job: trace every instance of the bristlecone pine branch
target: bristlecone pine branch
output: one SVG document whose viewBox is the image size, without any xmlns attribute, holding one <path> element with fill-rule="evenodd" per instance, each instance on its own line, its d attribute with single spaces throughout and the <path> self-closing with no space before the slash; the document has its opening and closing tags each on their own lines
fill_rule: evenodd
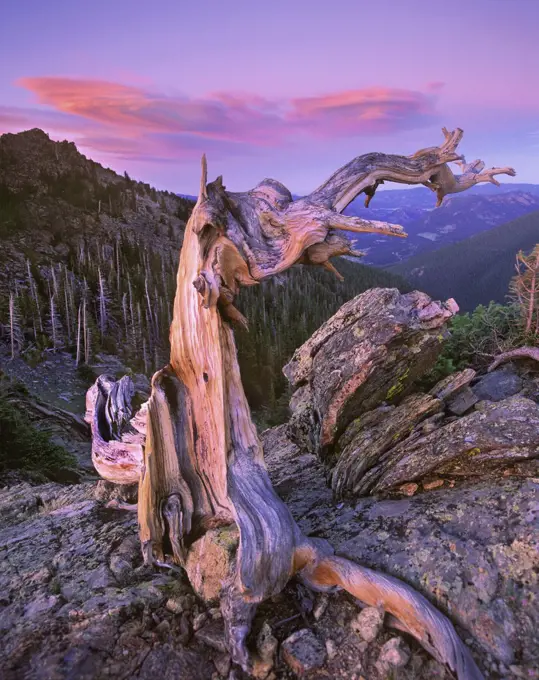
<svg viewBox="0 0 539 680">
<path fill-rule="evenodd" d="M 456 151 L 463 132 L 444 130 L 444 144 L 422 150 L 409 157 L 374 153 L 359 156 L 336 172 L 311 194 L 293 202 L 290 191 L 276 180 L 266 179 L 248 193 L 227 192 L 220 177 L 208 184 L 204 156 L 199 197 L 187 225 L 179 265 L 173 319 L 170 331 L 171 348 L 170 363 L 152 377 L 152 394 L 136 424 L 130 415 L 130 385 L 101 377 L 88 395 L 88 416 L 94 436 L 94 462 L 102 477 L 123 484 L 140 476 L 138 510 L 142 548 L 146 563 L 160 563 L 171 553 L 175 562 L 184 565 L 192 542 L 211 527 L 235 524 L 241 534 L 235 567 L 220 596 L 231 659 L 248 671 L 252 664 L 244 642 L 257 604 L 280 591 L 295 573 L 315 589 L 340 586 L 368 604 L 384 607 L 439 660 L 449 665 L 461 680 L 475 680 L 482 677 L 467 648 L 462 644 L 449 621 L 422 596 L 401 582 L 335 556 L 327 545 L 303 535 L 289 511 L 273 489 L 265 467 L 262 450 L 242 386 L 231 323 L 248 324 L 233 303 L 240 286 L 251 286 L 298 263 L 318 265 L 334 270 L 328 259 L 336 255 L 357 254 L 341 232 L 372 232 L 402 237 L 406 235 L 400 226 L 340 214 L 359 193 L 366 193 L 368 205 L 380 183 L 425 184 L 437 192 L 438 205 L 445 195 L 463 190 L 480 181 L 493 181 L 496 173 L 515 174 L 510 167 L 483 172 L 480 162 L 466 167 L 463 175 L 454 176 L 446 163 L 464 160 Z M 214 566 L 203 558 L 196 568 L 210 572 Z"/>
</svg>

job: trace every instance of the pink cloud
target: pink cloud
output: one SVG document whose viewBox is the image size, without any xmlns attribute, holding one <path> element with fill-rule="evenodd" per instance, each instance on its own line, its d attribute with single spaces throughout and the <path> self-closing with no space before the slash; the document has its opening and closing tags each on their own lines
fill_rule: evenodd
<svg viewBox="0 0 539 680">
<path fill-rule="evenodd" d="M 35 120 L 34 126 L 47 119 L 45 126 L 66 131 L 76 129 L 82 136 L 77 142 L 82 146 L 122 158 L 155 159 L 183 158 L 199 155 L 203 149 L 219 154 L 250 154 L 256 148 L 288 146 L 306 139 L 321 138 L 329 139 L 393 133 L 425 126 L 437 118 L 434 93 L 381 87 L 346 91 L 288 100 L 274 100 L 250 93 L 214 93 L 202 98 L 172 97 L 135 86 L 106 81 L 54 77 L 22 78 L 18 83 L 33 93 L 40 104 L 50 108 L 33 110 L 31 114 L 19 111 L 16 117 Z"/>
<path fill-rule="evenodd" d="M 432 81 L 428 83 L 427 83 L 426 87 L 427 91 L 434 92 L 438 92 L 444 88 L 445 87 L 445 83 L 441 81 Z"/>
</svg>

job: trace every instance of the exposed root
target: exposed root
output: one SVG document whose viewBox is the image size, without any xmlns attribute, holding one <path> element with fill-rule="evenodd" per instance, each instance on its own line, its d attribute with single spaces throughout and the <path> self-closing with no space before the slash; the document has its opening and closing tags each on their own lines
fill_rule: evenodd
<svg viewBox="0 0 539 680">
<path fill-rule="evenodd" d="M 490 372 L 497 368 L 500 364 L 513 359 L 517 359 L 526 358 L 539 361 L 539 347 L 528 347 L 526 346 L 500 354 L 489 366 L 487 370 Z"/>
<path fill-rule="evenodd" d="M 113 499 L 106 504 L 106 508 L 132 512 L 137 512 L 138 507 L 137 503 L 131 504 L 122 502 L 116 499 Z"/>
<path fill-rule="evenodd" d="M 371 570 L 346 559 L 334 556 L 323 556 L 319 559 L 314 549 L 302 548 L 298 552 L 296 565 L 304 564 L 301 574 L 302 579 L 308 584 L 317 589 L 325 589 L 337 586 L 346 590 L 370 606 L 381 607 L 399 621 L 400 627 L 415 637 L 427 651 L 440 662 L 447 664 L 452 671 L 456 673 L 458 680 L 483 680 L 483 676 L 479 670 L 469 651 L 459 638 L 451 622 L 441 613 L 422 595 L 409 586 L 395 578 Z"/>
</svg>

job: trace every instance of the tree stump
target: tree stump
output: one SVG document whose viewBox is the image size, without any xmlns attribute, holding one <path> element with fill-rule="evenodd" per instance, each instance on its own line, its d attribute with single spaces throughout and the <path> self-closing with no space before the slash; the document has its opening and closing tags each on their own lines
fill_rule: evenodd
<svg viewBox="0 0 539 680">
<path fill-rule="evenodd" d="M 247 672 L 253 667 L 245 642 L 257 604 L 280 591 L 295 573 L 313 589 L 344 588 L 369 605 L 385 608 L 438 659 L 448 664 L 461 680 L 474 680 L 482 677 L 467 648 L 461 642 L 448 619 L 417 592 L 397 580 L 333 555 L 326 542 L 305 537 L 272 487 L 264 463 L 263 454 L 241 382 L 232 324 L 247 326 L 247 321 L 233 303 L 241 285 L 253 285 L 298 263 L 318 265 L 335 271 L 329 257 L 357 253 L 341 232 L 370 232 L 405 237 L 402 227 L 340 214 L 359 193 L 366 193 L 368 204 L 383 181 L 425 185 L 437 193 L 438 205 L 446 194 L 457 192 L 484 180 L 495 183 L 494 174 L 515 174 L 511 168 L 496 168 L 483 172 L 480 160 L 465 167 L 464 174 L 455 177 L 446 163 L 465 160 L 456 151 L 463 130 L 444 131 L 442 146 L 426 148 L 409 157 L 372 153 L 359 156 L 336 172 L 310 195 L 294 201 L 289 190 L 276 180 L 266 179 L 248 193 L 227 192 L 220 177 L 208 184 L 205 156 L 198 200 L 187 224 L 180 259 L 172 325 L 170 363 L 153 376 L 151 397 L 145 406 L 145 442 L 141 461 L 138 435 L 143 431 L 122 403 L 129 390 L 112 388 L 103 377 L 94 391 L 100 401 L 94 403 L 93 432 L 100 465 L 95 466 L 107 479 L 124 482 L 140 469 L 138 513 L 143 554 L 147 563 L 161 563 L 168 553 L 179 566 L 188 564 L 190 550 L 197 550 L 199 579 L 211 581 L 211 553 L 198 550 L 202 535 L 234 524 L 239 532 L 239 546 L 230 559 L 230 567 L 220 595 L 228 648 L 233 660 Z M 132 445 L 127 449 L 118 445 L 123 441 Z"/>
</svg>

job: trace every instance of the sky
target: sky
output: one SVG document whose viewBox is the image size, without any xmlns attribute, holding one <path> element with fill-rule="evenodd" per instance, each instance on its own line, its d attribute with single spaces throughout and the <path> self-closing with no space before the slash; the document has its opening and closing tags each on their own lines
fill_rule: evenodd
<svg viewBox="0 0 539 680">
<path fill-rule="evenodd" d="M 207 154 L 209 180 L 221 174 L 229 191 L 247 191 L 267 176 L 280 180 L 295 194 L 309 193 L 354 156 L 373 151 L 407 154 L 442 141 L 441 127 L 463 127 L 465 135 L 459 148 L 469 161 L 480 157 L 490 166 L 513 166 L 518 174 L 513 181 L 539 183 L 539 0 L 286 0 L 205 0 L 95 0 L 86 3 L 63 0 L 7 0 L 0 24 L 0 134 L 40 127 L 54 139 L 74 141 L 82 153 L 121 173 L 177 193 L 197 194 L 202 152 Z"/>
</svg>

